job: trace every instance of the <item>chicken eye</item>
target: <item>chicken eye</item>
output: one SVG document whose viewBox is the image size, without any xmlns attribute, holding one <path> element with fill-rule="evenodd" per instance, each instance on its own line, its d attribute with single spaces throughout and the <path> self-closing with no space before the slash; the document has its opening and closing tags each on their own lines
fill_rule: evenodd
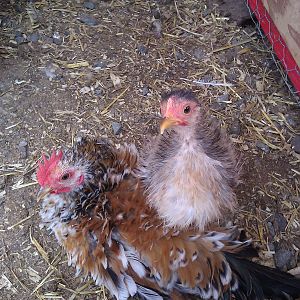
<svg viewBox="0 0 300 300">
<path fill-rule="evenodd" d="M 183 111 L 185 113 L 183 114 L 188 114 L 191 110 L 190 106 L 186 106 Z"/>
<path fill-rule="evenodd" d="M 70 175 L 69 173 L 66 173 L 62 175 L 61 180 L 64 180 L 62 181 L 69 179 Z"/>
</svg>

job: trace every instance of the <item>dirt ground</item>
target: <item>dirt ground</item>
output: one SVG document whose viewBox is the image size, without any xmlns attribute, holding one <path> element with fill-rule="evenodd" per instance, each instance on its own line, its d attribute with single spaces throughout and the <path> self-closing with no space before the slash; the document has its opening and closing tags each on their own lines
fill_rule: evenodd
<svg viewBox="0 0 300 300">
<path fill-rule="evenodd" d="M 244 172 L 238 192 L 238 207 L 235 215 L 228 216 L 223 222 L 232 222 L 244 228 L 261 249 L 261 263 L 271 265 L 300 274 L 298 252 L 300 247 L 299 194 L 300 155 L 296 145 L 300 132 L 299 105 L 287 89 L 265 45 L 253 26 L 241 27 L 220 13 L 213 1 L 120 1 L 40 1 L 1 1 L 0 8 L 0 252 L 0 299 L 102 299 L 106 297 L 103 289 L 74 276 L 74 270 L 68 266 L 62 250 L 47 231 L 40 229 L 36 194 L 38 189 L 33 172 L 42 151 L 49 153 L 51 149 L 71 144 L 74 137 L 82 135 L 107 136 L 117 142 L 135 142 L 140 146 L 145 136 L 157 134 L 158 104 L 162 92 L 179 87 L 192 89 L 227 129 L 243 158 Z M 222 85 L 198 85 L 194 80 Z"/>
</svg>

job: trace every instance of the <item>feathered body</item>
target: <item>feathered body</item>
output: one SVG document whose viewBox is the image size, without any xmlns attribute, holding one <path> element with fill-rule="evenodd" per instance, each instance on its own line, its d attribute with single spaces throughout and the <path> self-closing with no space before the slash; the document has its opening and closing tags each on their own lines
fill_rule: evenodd
<svg viewBox="0 0 300 300">
<path fill-rule="evenodd" d="M 222 214 L 225 209 L 232 210 L 235 204 L 235 196 L 234 189 L 237 185 L 240 169 L 239 161 L 229 138 L 209 116 L 196 98 L 188 91 L 175 91 L 164 96 L 161 103 L 161 113 L 166 118 L 172 118 L 181 122 L 162 135 L 151 141 L 143 152 L 142 161 L 141 175 L 148 194 L 148 200 L 151 206 L 155 208 L 160 216 L 164 219 L 167 226 L 185 228 L 191 225 L 197 226 L 202 231 L 207 223 L 216 221 Z M 180 116 L 180 107 L 184 110 L 187 106 L 190 110 L 190 116 Z"/>
<path fill-rule="evenodd" d="M 49 186 L 45 185 L 46 180 L 38 170 L 38 179 L 41 179 L 42 188 L 39 195 L 44 197 L 41 212 L 42 224 L 52 230 L 67 252 L 70 264 L 74 265 L 79 273 L 92 277 L 98 285 L 104 284 L 117 299 L 125 299 L 138 293 L 143 299 L 160 300 L 164 298 L 185 299 L 188 294 L 197 295 L 203 299 L 262 299 L 276 295 L 282 297 L 287 293 L 293 296 L 300 295 L 300 281 L 287 274 L 246 261 L 241 257 L 251 252 L 250 241 L 240 241 L 238 229 L 211 227 L 202 232 L 192 227 L 182 230 L 165 227 L 157 212 L 147 204 L 142 182 L 136 175 L 138 156 L 133 146 L 125 146 L 117 149 L 105 141 L 96 141 L 82 140 L 74 149 L 63 154 L 52 170 L 58 177 L 58 183 L 48 182 Z M 57 188 L 59 182 L 60 189 L 66 190 L 68 184 L 74 186 L 71 191 L 60 193 L 52 189 L 52 184 Z M 266 288 L 262 279 L 266 276 L 270 279 Z M 75 172 L 75 166 L 82 171 L 80 175 Z M 44 162 L 40 167 L 42 171 L 48 163 Z M 80 185 L 72 185 L 80 181 Z"/>
</svg>

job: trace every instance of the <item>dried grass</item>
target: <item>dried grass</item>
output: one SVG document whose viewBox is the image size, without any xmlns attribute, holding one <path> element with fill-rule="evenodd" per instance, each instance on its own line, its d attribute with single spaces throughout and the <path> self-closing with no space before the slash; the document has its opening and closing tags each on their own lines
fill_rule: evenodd
<svg viewBox="0 0 300 300">
<path fill-rule="evenodd" d="M 12 191 L 27 194 L 37 183 L 32 175 L 42 151 L 73 144 L 76 135 L 107 136 L 117 141 L 135 141 L 139 145 L 148 132 L 154 133 L 158 110 L 157 103 L 161 92 L 176 87 L 189 88 L 199 95 L 224 126 L 228 127 L 236 119 L 242 127 L 243 134 L 231 137 L 233 141 L 246 157 L 254 155 L 266 159 L 266 154 L 256 148 L 256 142 L 261 141 L 270 148 L 271 155 L 282 157 L 292 166 L 289 171 L 290 177 L 283 178 L 269 168 L 266 182 L 249 183 L 252 188 L 251 195 L 269 200 L 265 206 L 255 207 L 246 193 L 245 200 L 249 206 L 238 209 L 237 222 L 247 227 L 247 231 L 263 248 L 266 254 L 270 255 L 267 222 L 278 206 L 288 221 L 286 236 L 293 236 L 299 228 L 299 206 L 289 199 L 300 195 L 299 174 L 300 156 L 290 149 L 291 138 L 300 133 L 300 129 L 291 125 L 285 112 L 295 107 L 295 103 L 279 82 L 274 71 L 270 72 L 264 63 L 269 56 L 268 52 L 257 37 L 255 30 L 241 29 L 219 15 L 215 7 L 205 16 L 205 1 L 174 1 L 174 5 L 158 7 L 163 17 L 162 38 L 156 38 L 150 28 L 152 20 L 150 2 L 135 0 L 130 9 L 130 14 L 126 13 L 127 1 L 116 0 L 109 2 L 101 2 L 102 8 L 89 13 L 102 22 L 96 27 L 92 28 L 77 22 L 76 17 L 85 10 L 71 1 L 56 1 L 50 4 L 45 1 L 31 2 L 27 10 L 20 14 L 20 25 L 27 30 L 39 30 L 49 36 L 48 23 L 66 26 L 70 33 L 59 46 L 43 41 L 35 47 L 43 46 L 43 55 L 38 47 L 36 69 L 45 67 L 49 61 L 58 66 L 64 75 L 66 88 L 58 81 L 53 80 L 53 90 L 47 90 L 51 96 L 66 90 L 76 105 L 67 105 L 51 111 L 35 108 L 31 116 L 39 121 L 39 142 L 34 145 L 37 150 L 25 161 L 0 163 L 0 179 L 5 178 L 5 187 L 11 196 Z M 103 287 L 95 287 L 91 280 L 78 287 L 71 276 L 64 278 L 61 269 L 65 266 L 64 255 L 60 248 L 54 250 L 46 247 L 48 236 L 37 229 L 38 220 L 32 212 L 26 217 L 3 228 L 0 232 L 7 235 L 29 225 L 26 240 L 37 252 L 41 264 L 45 267 L 37 272 L 41 279 L 37 284 L 28 284 L 28 279 L 15 269 L 13 263 L 7 263 L 11 281 L 33 299 L 80 299 L 87 298 L 108 299 Z M 0 36 L 0 56 L 5 59 L 18 58 L 18 49 L 11 37 L 12 33 L 7 29 L 4 36 Z M 26 82 L 6 89 L 0 96 L 24 91 L 32 86 Z M 124 124 L 122 134 L 117 137 L 112 135 L 111 120 Z M 16 120 L 4 128 L 4 133 L 17 132 L 24 121 Z M 228 94 L 229 98 L 223 109 L 215 108 L 219 95 Z M 101 58 L 105 62 L 104 66 L 97 69 L 93 63 Z M 114 86 L 111 74 L 120 79 L 120 87 Z M 140 54 L 138 50 L 141 45 L 148 49 L 148 53 Z M 150 88 L 147 96 L 141 95 L 144 85 Z M 56 283 L 57 291 L 49 288 L 51 282 Z M 99 98 L 95 93 L 98 88 L 104 91 Z M 84 86 L 89 88 L 87 93 L 81 93 Z M 56 128 L 62 128 L 62 135 L 56 132 Z M 281 197 L 287 194 L 288 198 L 281 202 Z M 99 36 L 105 38 L 105 42 L 97 40 Z M 43 12 L 43 18 L 38 18 L 39 12 Z M 276 207 L 271 204 L 276 201 L 280 202 Z M 197 49 L 204 53 L 195 55 Z"/>
</svg>

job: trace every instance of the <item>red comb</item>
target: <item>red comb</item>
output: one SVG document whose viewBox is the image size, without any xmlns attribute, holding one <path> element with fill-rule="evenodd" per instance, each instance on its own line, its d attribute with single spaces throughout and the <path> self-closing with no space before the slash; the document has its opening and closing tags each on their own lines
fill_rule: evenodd
<svg viewBox="0 0 300 300">
<path fill-rule="evenodd" d="M 50 173 L 57 164 L 61 159 L 63 155 L 62 151 L 59 151 L 57 154 L 56 151 L 53 151 L 52 154 L 48 160 L 45 155 L 46 154 L 42 154 L 42 159 L 38 164 L 39 166 L 37 170 L 37 177 L 38 183 L 42 186 L 44 186 Z"/>
</svg>

